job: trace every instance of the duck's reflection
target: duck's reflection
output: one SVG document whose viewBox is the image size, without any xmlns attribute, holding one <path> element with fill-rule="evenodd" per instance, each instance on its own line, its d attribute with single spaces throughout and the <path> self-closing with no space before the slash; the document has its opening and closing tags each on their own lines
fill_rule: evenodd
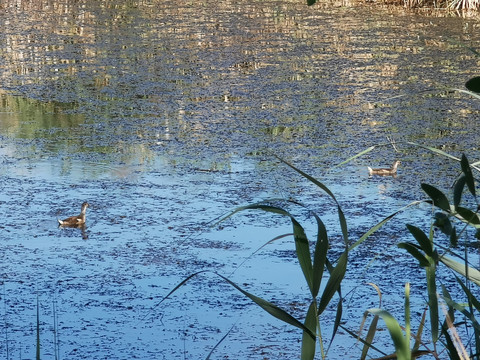
<svg viewBox="0 0 480 360">
<path fill-rule="evenodd" d="M 80 224 L 82 225 L 59 225 L 59 228 L 64 229 L 79 229 L 83 239 L 85 240 L 88 239 L 88 235 L 87 226 L 84 224 Z"/>
</svg>

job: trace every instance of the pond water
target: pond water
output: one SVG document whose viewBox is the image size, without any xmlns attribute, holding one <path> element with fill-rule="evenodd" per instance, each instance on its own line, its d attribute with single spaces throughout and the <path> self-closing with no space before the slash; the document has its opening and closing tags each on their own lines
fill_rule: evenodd
<svg viewBox="0 0 480 360">
<path fill-rule="evenodd" d="M 302 332 L 271 318 L 212 273 L 217 272 L 302 318 L 308 305 L 307 288 L 295 258 L 292 238 L 283 238 L 252 254 L 273 237 L 292 231 L 286 218 L 255 212 L 240 213 L 213 228 L 214 221 L 240 206 L 272 198 L 296 199 L 323 217 L 332 240 L 332 260 L 343 248 L 334 205 L 325 194 L 272 156 L 278 155 L 325 183 L 336 195 L 346 214 L 352 243 L 384 217 L 412 201 L 424 198 L 419 183 L 428 182 L 448 191 L 459 169 L 457 163 L 406 143 L 410 141 L 436 147 L 459 157 L 463 151 L 473 160 L 478 156 L 478 101 L 450 89 L 461 88 L 469 78 L 478 74 L 479 59 L 465 47 L 480 48 L 479 20 L 440 13 L 425 14 L 379 5 L 332 3 L 308 7 L 301 1 L 57 1 L 13 1 L 0 3 L 0 101 L 0 234 L 1 318 L 0 353 L 2 358 L 35 358 L 37 300 L 42 358 L 85 359 L 204 359 L 219 340 L 232 329 L 214 353 L 217 359 L 285 359 L 298 357 Z M 409 221 L 428 230 L 432 209 L 420 207 L 409 209 L 351 253 L 345 289 L 345 325 L 355 331 L 366 308 L 378 306 L 376 293 L 366 282 L 376 283 L 385 294 L 383 306 L 401 317 L 404 282 L 411 281 L 417 321 L 423 309 L 424 279 L 415 262 L 394 244 L 410 239 L 404 227 Z M 343 331 L 336 337 L 330 358 L 358 358 L 362 347 Z M 84 229 L 58 229 L 57 219 L 77 214 L 83 201 L 90 202 Z M 403 161 L 397 177 L 369 178 L 366 166 L 389 165 L 397 158 Z M 212 272 L 197 276 L 158 306 L 162 298 L 188 275 L 204 269 Z M 369 153 L 333 170 L 329 168 L 373 145 L 381 145 Z M 312 221 L 301 208 L 292 208 L 315 238 Z M 333 320 L 333 308 L 324 316 L 325 335 Z M 391 146 L 387 136 L 395 141 L 398 152 Z M 385 351 L 391 351 L 386 333 Z"/>
</svg>

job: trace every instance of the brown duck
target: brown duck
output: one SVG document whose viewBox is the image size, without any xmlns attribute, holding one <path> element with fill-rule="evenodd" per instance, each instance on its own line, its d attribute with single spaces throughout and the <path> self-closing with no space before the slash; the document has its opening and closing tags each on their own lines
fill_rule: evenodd
<svg viewBox="0 0 480 360">
<path fill-rule="evenodd" d="M 86 220 L 86 210 L 89 206 L 88 202 L 84 202 L 81 207 L 81 213 L 77 216 L 72 216 L 63 220 L 58 220 L 60 226 L 69 227 L 80 227 L 84 225 Z"/>
<path fill-rule="evenodd" d="M 401 162 L 397 160 L 392 164 L 393 165 L 389 168 L 381 168 L 373 169 L 370 167 L 368 167 L 368 171 L 370 176 L 374 175 L 387 176 L 392 176 L 396 175 L 398 166 Z"/>
</svg>

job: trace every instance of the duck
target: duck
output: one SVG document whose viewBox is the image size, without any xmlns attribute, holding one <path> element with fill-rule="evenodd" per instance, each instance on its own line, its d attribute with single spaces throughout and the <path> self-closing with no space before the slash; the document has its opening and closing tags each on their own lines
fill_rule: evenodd
<svg viewBox="0 0 480 360">
<path fill-rule="evenodd" d="M 86 217 L 86 210 L 88 206 L 89 208 L 89 204 L 88 202 L 84 202 L 81 207 L 81 213 L 77 216 L 72 216 L 67 218 L 63 220 L 58 219 L 59 225 L 59 226 L 68 227 L 80 227 L 85 225 Z"/>
<path fill-rule="evenodd" d="M 370 176 L 374 175 L 387 176 L 392 176 L 396 175 L 398 166 L 401 162 L 397 160 L 392 164 L 393 165 L 389 168 L 382 168 L 372 169 L 371 167 L 367 167 Z"/>
</svg>

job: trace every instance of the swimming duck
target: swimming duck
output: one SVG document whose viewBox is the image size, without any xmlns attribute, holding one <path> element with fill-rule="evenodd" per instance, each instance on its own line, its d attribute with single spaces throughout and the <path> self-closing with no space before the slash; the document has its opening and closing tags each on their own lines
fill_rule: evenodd
<svg viewBox="0 0 480 360">
<path fill-rule="evenodd" d="M 398 166 L 401 162 L 397 160 L 392 164 L 393 165 L 389 168 L 383 168 L 373 169 L 369 167 L 368 168 L 369 175 L 391 176 L 396 175 Z"/>
<path fill-rule="evenodd" d="M 60 226 L 69 227 L 79 227 L 84 225 L 86 220 L 86 210 L 89 205 L 88 202 L 84 202 L 81 207 L 81 213 L 77 216 L 72 216 L 63 220 L 58 220 Z"/>
</svg>

